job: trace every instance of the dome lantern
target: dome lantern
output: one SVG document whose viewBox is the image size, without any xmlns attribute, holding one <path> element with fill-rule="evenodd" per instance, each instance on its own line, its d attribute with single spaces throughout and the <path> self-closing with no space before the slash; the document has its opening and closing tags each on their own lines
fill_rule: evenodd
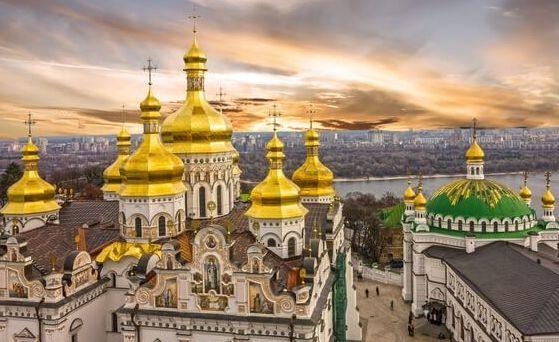
<svg viewBox="0 0 559 342">
<path fill-rule="evenodd" d="M 466 153 L 467 175 L 467 179 L 484 179 L 484 162 L 485 154 L 483 150 L 480 146 L 477 141 L 477 119 L 473 118 L 473 127 L 472 142 Z"/>
<path fill-rule="evenodd" d="M 334 176 L 331 170 L 322 163 L 319 157 L 319 134 L 312 126 L 313 121 L 311 116 L 309 128 L 305 134 L 305 144 L 307 151 L 306 161 L 294 172 L 292 178 L 293 182 L 301 188 L 300 194 L 303 202 L 328 203 L 332 202 L 335 192 L 333 186 L 333 182 Z M 311 115 L 314 113 L 312 107 L 307 111 Z"/>
<path fill-rule="evenodd" d="M 546 180 L 546 189 L 543 194 L 541 200 L 542 200 L 543 214 L 543 220 L 547 222 L 552 222 L 556 220 L 554 213 L 555 198 L 551 190 L 550 181 L 551 172 L 545 172 Z"/>
<path fill-rule="evenodd" d="M 522 174 L 524 174 L 524 182 L 522 187 L 520 188 L 519 195 L 527 205 L 530 205 L 531 203 L 532 192 L 531 191 L 527 184 L 528 174 L 526 171 Z"/>
<path fill-rule="evenodd" d="M 6 229 L 15 235 L 15 234 L 44 226 L 47 222 L 58 223 L 58 217 L 59 205 L 55 199 L 55 187 L 42 179 L 38 172 L 39 150 L 32 140 L 31 128 L 36 122 L 29 113 L 28 118 L 25 122 L 28 126 L 28 138 L 27 142 L 22 149 L 22 161 L 24 165 L 24 169 L 22 177 L 7 189 L 8 202 L 0 209 L 0 213 L 5 216 L 7 224 Z"/>
<path fill-rule="evenodd" d="M 404 192 L 403 196 L 404 200 L 405 208 L 405 216 L 409 216 L 414 214 L 414 201 L 416 197 L 416 194 L 411 185 L 412 183 L 411 179 L 411 175 L 408 175 L 407 183 L 408 185 Z"/>
</svg>

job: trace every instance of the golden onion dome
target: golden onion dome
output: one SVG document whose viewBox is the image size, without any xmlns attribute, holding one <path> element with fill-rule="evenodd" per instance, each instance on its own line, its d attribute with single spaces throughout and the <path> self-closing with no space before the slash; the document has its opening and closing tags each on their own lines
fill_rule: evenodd
<svg viewBox="0 0 559 342">
<path fill-rule="evenodd" d="M 25 167 L 22 177 L 18 181 L 8 188 L 7 192 L 8 202 L 0 211 L 3 215 L 20 215 L 52 212 L 61 208 L 55 200 L 55 187 L 42 179 L 38 173 L 39 149 L 32 141 L 31 136 L 29 136 L 28 141 L 22 149 L 22 160 Z"/>
<path fill-rule="evenodd" d="M 269 171 L 264 180 L 254 187 L 251 193 L 251 207 L 246 211 L 246 216 L 257 219 L 282 219 L 300 217 L 306 215 L 307 209 L 300 203 L 299 187 L 285 176 L 282 169 L 283 163 L 285 156 L 283 152 L 283 144 L 274 131 L 272 139 L 267 143 L 267 158 L 270 164 Z"/>
<path fill-rule="evenodd" d="M 118 155 L 115 161 L 109 166 L 105 169 L 103 173 L 103 177 L 105 182 L 102 188 L 102 192 L 112 192 L 119 193 L 122 181 L 122 177 L 120 172 L 120 168 L 130 153 L 131 137 L 127 129 L 123 126 L 121 131 L 117 134 L 117 143 Z"/>
<path fill-rule="evenodd" d="M 240 153 L 235 149 L 234 149 L 232 157 L 233 161 L 233 167 L 232 171 L 233 175 L 238 176 L 239 176 L 242 174 L 242 170 L 241 170 L 239 165 L 240 157 Z"/>
<path fill-rule="evenodd" d="M 203 51 L 199 47 L 195 37 L 191 48 L 183 58 L 187 75 L 187 92 L 186 99 L 181 107 L 165 119 L 162 125 L 162 137 L 166 147 L 172 152 L 178 154 L 202 154 L 232 152 L 234 148 L 231 142 L 231 138 L 233 129 L 230 120 L 219 111 L 215 110 L 206 99 L 204 87 L 204 74 L 207 69 L 205 65 L 207 58 Z"/>
<path fill-rule="evenodd" d="M 121 197 L 140 197 L 174 195 L 185 192 L 186 189 L 182 181 L 184 169 L 184 165 L 178 157 L 166 150 L 161 141 L 159 135 L 160 103 L 153 95 L 150 87 L 147 95 L 140 105 L 144 131 L 141 144 L 134 153 L 129 156 L 123 163 L 120 169 L 123 181 L 120 191 Z"/>
<path fill-rule="evenodd" d="M 466 160 L 468 161 L 479 162 L 484 160 L 485 155 L 483 150 L 477 142 L 477 138 L 474 138 L 472 143 L 466 153 Z"/>
<path fill-rule="evenodd" d="M 411 185 L 411 181 L 412 180 L 408 179 L 408 187 L 405 189 L 404 194 L 404 201 L 409 203 L 413 203 L 416 197 L 416 194 Z"/>
<path fill-rule="evenodd" d="M 555 198 L 552 192 L 551 191 L 549 185 L 543 195 L 541 199 L 544 207 L 549 208 L 549 207 L 553 207 L 555 203 Z"/>
<path fill-rule="evenodd" d="M 520 197 L 526 200 L 526 199 L 530 199 L 532 195 L 532 193 L 530 189 L 527 185 L 523 185 L 520 189 L 519 193 Z"/>
<path fill-rule="evenodd" d="M 295 184 L 299 186 L 301 196 L 309 197 L 332 196 L 335 194 L 333 183 L 334 176 L 331 170 L 322 163 L 319 158 L 319 133 L 311 127 L 305 134 L 305 145 L 307 149 L 307 154 L 306 159 L 302 165 L 293 173 L 292 179 Z"/>
<path fill-rule="evenodd" d="M 414 200 L 414 208 L 417 210 L 424 210 L 426 206 L 427 202 L 427 200 L 421 191 L 416 196 Z"/>
</svg>

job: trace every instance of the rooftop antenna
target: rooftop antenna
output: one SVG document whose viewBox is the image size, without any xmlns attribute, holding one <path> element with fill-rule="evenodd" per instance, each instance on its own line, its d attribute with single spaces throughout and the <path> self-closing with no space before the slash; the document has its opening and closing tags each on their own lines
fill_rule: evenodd
<svg viewBox="0 0 559 342">
<path fill-rule="evenodd" d="M 146 72 L 148 72 L 148 85 L 151 86 L 152 84 L 152 73 L 157 70 L 157 67 L 154 65 L 152 65 L 152 60 L 149 56 L 147 60 L 148 64 L 146 67 L 143 67 L 143 71 Z"/>
</svg>

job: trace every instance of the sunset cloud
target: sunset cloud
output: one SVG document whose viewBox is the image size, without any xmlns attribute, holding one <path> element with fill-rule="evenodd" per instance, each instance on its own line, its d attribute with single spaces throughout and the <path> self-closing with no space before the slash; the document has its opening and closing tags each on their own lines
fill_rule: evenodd
<svg viewBox="0 0 559 342">
<path fill-rule="evenodd" d="M 200 15 L 199 44 L 208 53 L 207 96 L 217 108 L 219 87 L 227 93 L 221 108 L 231 119 L 236 130 L 270 130 L 267 114 L 272 104 L 276 104 L 283 114 L 284 129 L 302 129 L 307 126 L 306 106 L 312 102 L 318 110 L 316 123 L 324 129 L 396 129 L 465 126 L 475 115 L 484 125 L 494 127 L 558 125 L 559 120 L 559 5 L 553 0 L 436 1 L 430 0 L 374 1 L 364 0 L 268 1 L 196 0 Z M 193 38 L 186 17 L 193 4 L 181 2 L 121 1 L 117 3 L 96 1 L 0 0 L 0 113 L 5 124 L 0 127 L 0 137 L 16 137 L 23 134 L 23 117 L 30 109 L 40 119 L 36 132 L 43 135 L 116 133 L 122 120 L 121 105 L 126 105 L 128 123 L 132 131 L 139 132 L 138 107 L 146 92 L 145 76 L 141 69 L 148 55 L 155 60 L 159 69 L 155 76 L 154 91 L 163 103 L 164 117 L 180 106 L 185 94 L 185 77 L 182 71 L 182 56 Z"/>
</svg>

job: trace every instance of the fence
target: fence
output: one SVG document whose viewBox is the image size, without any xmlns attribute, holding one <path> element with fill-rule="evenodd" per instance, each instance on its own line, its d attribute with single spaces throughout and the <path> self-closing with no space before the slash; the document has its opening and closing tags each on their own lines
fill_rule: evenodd
<svg viewBox="0 0 559 342">
<path fill-rule="evenodd" d="M 396 273 L 391 271 L 378 269 L 362 266 L 362 274 L 363 278 L 372 280 L 387 284 L 399 286 L 403 286 L 403 278 L 401 273 Z"/>
</svg>

